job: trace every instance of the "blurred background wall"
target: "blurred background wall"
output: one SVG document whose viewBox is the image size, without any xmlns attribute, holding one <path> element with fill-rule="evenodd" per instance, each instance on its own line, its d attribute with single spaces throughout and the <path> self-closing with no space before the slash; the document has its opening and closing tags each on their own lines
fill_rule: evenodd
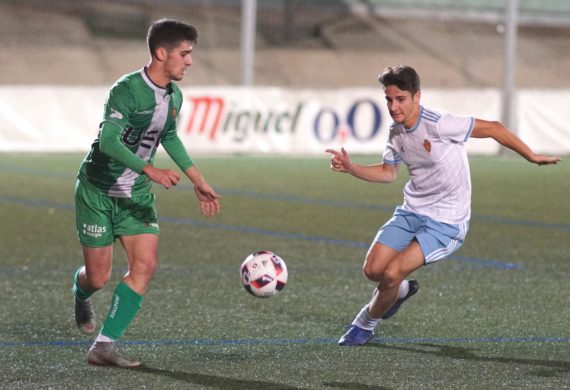
<svg viewBox="0 0 570 390">
<path fill-rule="evenodd" d="M 363 86 L 377 86 L 376 76 L 385 65 L 404 63 L 414 66 L 421 74 L 424 87 L 443 88 L 499 88 L 501 84 L 504 41 L 503 0 L 370 0 L 366 1 L 350 0 L 258 0 L 257 5 L 257 24 L 254 84 L 260 86 L 327 88 Z M 67 85 L 110 85 L 123 73 L 139 68 L 149 60 L 144 38 L 149 22 L 160 17 L 174 17 L 196 25 L 200 34 L 191 72 L 181 85 L 240 85 L 240 39 L 241 1 L 235 0 L 0 0 L 0 85 L 28 84 Z M 570 81 L 570 0 L 520 0 L 520 9 L 516 72 L 516 85 L 521 88 L 569 88 Z"/>
</svg>

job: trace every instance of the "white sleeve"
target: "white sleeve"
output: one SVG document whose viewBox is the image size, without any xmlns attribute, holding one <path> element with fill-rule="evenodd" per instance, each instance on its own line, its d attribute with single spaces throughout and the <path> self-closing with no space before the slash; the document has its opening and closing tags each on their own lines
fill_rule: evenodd
<svg viewBox="0 0 570 390">
<path fill-rule="evenodd" d="M 396 138 L 392 132 L 391 132 L 383 154 L 383 163 L 390 164 L 400 164 L 402 160 L 400 155 L 398 151 L 399 149 L 397 136 Z"/>
<path fill-rule="evenodd" d="M 437 127 L 438 127 L 439 136 L 443 139 L 455 142 L 466 142 L 470 136 L 474 125 L 475 119 L 471 117 L 460 116 L 448 113 L 442 113 Z"/>
</svg>

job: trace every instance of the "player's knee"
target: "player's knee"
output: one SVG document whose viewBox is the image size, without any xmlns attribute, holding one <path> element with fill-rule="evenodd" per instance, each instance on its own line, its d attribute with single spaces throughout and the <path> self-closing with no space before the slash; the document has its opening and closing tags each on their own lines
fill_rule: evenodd
<svg viewBox="0 0 570 390">
<path fill-rule="evenodd" d="M 363 268 L 363 272 L 366 278 L 370 280 L 375 282 L 379 282 L 382 278 L 383 273 L 383 269 L 378 268 L 380 267 L 375 266 L 373 262 L 368 261 L 364 264 Z"/>
<path fill-rule="evenodd" d="M 385 262 L 378 257 L 374 251 L 369 251 L 366 256 L 366 258 L 363 267 L 363 273 L 365 277 L 374 282 L 379 282 L 381 279 L 384 272 L 385 266 Z"/>
<path fill-rule="evenodd" d="M 379 281 L 380 290 L 393 288 L 399 285 L 403 279 L 402 275 L 396 267 L 389 267 L 385 269 L 380 278 Z"/>
<path fill-rule="evenodd" d="M 149 275 L 149 278 L 152 277 L 157 270 L 157 263 L 155 259 L 154 261 L 150 262 L 147 267 L 147 275 Z"/>
<path fill-rule="evenodd" d="M 138 262 L 135 268 L 137 276 L 148 281 L 152 278 L 157 269 L 157 263 L 156 259 L 145 259 Z"/>
<path fill-rule="evenodd" d="M 89 289 L 89 290 L 94 291 L 102 289 L 107 283 L 110 279 L 111 273 L 109 272 L 105 272 L 103 273 L 86 273 L 86 278 Z"/>
</svg>

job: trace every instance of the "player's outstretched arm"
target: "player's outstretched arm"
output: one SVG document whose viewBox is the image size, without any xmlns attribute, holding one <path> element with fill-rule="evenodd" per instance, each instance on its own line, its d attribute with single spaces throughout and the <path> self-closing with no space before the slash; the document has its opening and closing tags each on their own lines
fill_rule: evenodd
<svg viewBox="0 0 570 390">
<path fill-rule="evenodd" d="M 394 181 L 397 177 L 398 169 L 397 165 L 383 164 L 364 165 L 354 164 L 345 149 L 343 148 L 339 151 L 332 149 L 326 149 L 325 152 L 331 154 L 331 169 L 335 172 L 348 173 L 356 177 L 366 181 L 382 183 L 389 183 Z"/>
<path fill-rule="evenodd" d="M 487 121 L 476 118 L 471 137 L 476 138 L 492 138 L 505 147 L 514 151 L 530 162 L 540 165 L 556 164 L 560 161 L 560 157 L 556 156 L 545 156 L 536 153 L 518 137 L 507 129 L 498 121 Z"/>
<path fill-rule="evenodd" d="M 200 204 L 201 213 L 207 217 L 211 217 L 217 214 L 220 210 L 220 203 L 219 201 L 220 195 L 216 193 L 214 189 L 209 185 L 201 174 L 197 167 L 193 165 L 185 171 L 186 176 L 190 179 L 194 186 L 195 193 Z"/>
</svg>

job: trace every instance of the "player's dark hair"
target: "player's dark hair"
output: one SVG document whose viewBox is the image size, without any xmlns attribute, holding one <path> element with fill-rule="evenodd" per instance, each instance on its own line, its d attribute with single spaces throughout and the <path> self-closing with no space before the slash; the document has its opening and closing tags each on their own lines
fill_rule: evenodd
<svg viewBox="0 0 570 390">
<path fill-rule="evenodd" d="M 403 91 L 408 91 L 413 95 L 420 90 L 420 79 L 418 74 L 412 67 L 404 65 L 398 65 L 394 66 L 390 66 L 385 68 L 378 77 L 379 82 L 385 87 L 392 85 L 394 85 Z"/>
<path fill-rule="evenodd" d="M 152 23 L 148 30 L 147 37 L 147 43 L 151 56 L 153 56 L 156 50 L 161 47 L 170 50 L 176 48 L 181 42 L 186 41 L 197 43 L 198 33 L 194 26 L 171 19 L 161 19 Z"/>
</svg>

